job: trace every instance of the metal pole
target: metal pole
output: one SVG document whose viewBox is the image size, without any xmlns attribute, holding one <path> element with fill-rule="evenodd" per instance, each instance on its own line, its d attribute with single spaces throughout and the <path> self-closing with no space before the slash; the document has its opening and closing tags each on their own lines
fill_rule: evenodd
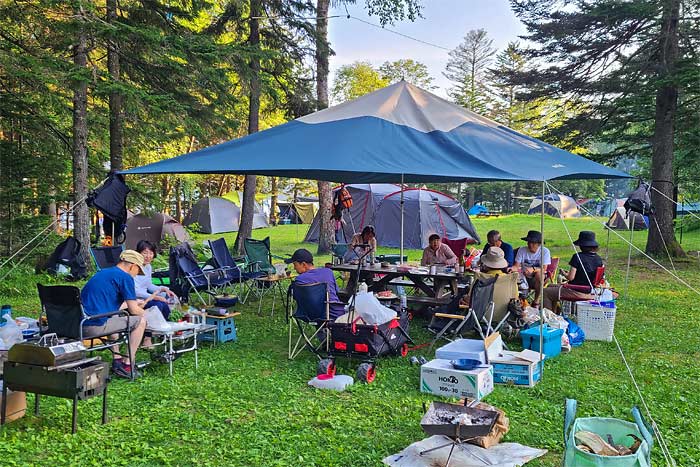
<svg viewBox="0 0 700 467">
<path fill-rule="evenodd" d="M 403 263 L 404 251 L 404 175 L 402 172 L 401 177 L 401 182 L 400 205 L 401 212 L 400 219 L 400 253 L 399 264 Z"/>
<path fill-rule="evenodd" d="M 543 352 L 543 339 L 544 325 L 543 300 L 544 284 L 546 272 L 546 268 L 544 266 L 544 244 L 545 240 L 544 233 L 545 198 L 545 190 L 546 182 L 543 178 L 542 191 L 541 218 L 540 221 L 541 226 L 542 242 L 540 246 L 540 261 L 541 273 L 539 301 L 540 329 L 539 343 L 540 353 L 540 359 L 539 364 L 542 364 Z M 544 368 L 542 365 L 541 374 L 543 380 L 544 372 Z"/>
</svg>

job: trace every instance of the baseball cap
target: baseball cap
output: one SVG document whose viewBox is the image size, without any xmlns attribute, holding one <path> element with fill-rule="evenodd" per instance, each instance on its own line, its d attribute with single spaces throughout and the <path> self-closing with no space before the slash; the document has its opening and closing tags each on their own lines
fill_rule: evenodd
<svg viewBox="0 0 700 467">
<path fill-rule="evenodd" d="M 290 264 L 294 262 L 302 262 L 310 264 L 313 264 L 313 256 L 309 250 L 305 249 L 297 249 L 290 258 L 286 259 L 284 263 Z"/>
<path fill-rule="evenodd" d="M 120 255 L 120 260 L 134 264 L 139 267 L 139 275 L 144 275 L 143 266 L 144 268 L 144 259 L 141 254 L 134 250 L 124 250 Z"/>
</svg>

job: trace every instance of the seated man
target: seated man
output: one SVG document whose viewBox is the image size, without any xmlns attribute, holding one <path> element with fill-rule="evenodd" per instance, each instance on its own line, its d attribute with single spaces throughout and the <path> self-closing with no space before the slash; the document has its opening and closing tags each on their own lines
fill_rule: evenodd
<svg viewBox="0 0 700 467">
<path fill-rule="evenodd" d="M 422 256 L 421 263 L 422 266 L 437 264 L 452 265 L 456 264 L 458 260 L 456 255 L 454 253 L 448 246 L 443 244 L 439 235 L 433 233 L 429 238 L 429 246 L 425 248 Z"/>
<path fill-rule="evenodd" d="M 143 337 L 146 326 L 146 319 L 141 317 L 144 313 L 143 308 L 138 305 L 135 289 L 134 277 L 143 274 L 144 259 L 142 255 L 133 250 L 126 250 L 121 253 L 119 262 L 116 266 L 99 271 L 86 283 L 81 292 L 81 298 L 85 313 L 89 316 L 119 310 L 122 303 L 126 302 L 128 313 L 133 316 L 128 318 L 130 343 L 127 358 L 123 358 L 115 353 L 112 365 L 113 372 L 119 377 L 130 378 L 131 374 L 131 365 L 135 360 L 135 355 Z M 113 316 L 92 319 L 85 322 L 86 335 L 106 335 L 111 334 L 116 338 L 118 332 L 127 330 L 127 316 Z M 115 345 L 114 352 L 119 352 L 119 348 Z"/>
<path fill-rule="evenodd" d="M 550 251 L 542 245 L 542 235 L 539 231 L 531 230 L 522 240 L 527 241 L 527 247 L 523 247 L 519 248 L 514 261 L 514 269 L 519 271 L 522 277 L 527 281 L 529 288 L 535 292 L 534 299 L 532 305 L 535 308 L 539 306 L 540 294 L 540 285 L 546 271 L 547 266 L 551 263 Z M 543 256 L 543 262 L 541 257 L 541 253 Z"/>
<path fill-rule="evenodd" d="M 492 230 L 487 233 L 487 243 L 484 248 L 482 252 L 482 257 L 487 254 L 491 247 L 496 247 L 500 248 L 503 252 L 507 265 L 504 270 L 504 273 L 508 269 L 513 267 L 514 261 L 514 252 L 513 247 L 509 244 L 501 240 L 501 235 L 499 231 L 495 230 Z"/>
<path fill-rule="evenodd" d="M 577 240 L 572 243 L 580 247 L 581 252 L 573 255 L 569 263 L 571 268 L 566 275 L 568 284 L 588 287 L 592 286 L 596 275 L 597 269 L 603 265 L 602 259 L 597 253 L 599 246 L 596 240 L 594 231 L 581 231 Z M 593 300 L 595 296 L 589 293 L 566 288 L 561 285 L 554 284 L 545 288 L 543 302 L 544 307 L 554 311 L 560 299 L 568 301 Z"/>
<path fill-rule="evenodd" d="M 329 316 L 332 321 L 345 313 L 345 308 L 338 296 L 338 289 L 336 281 L 332 271 L 327 268 L 315 268 L 313 261 L 313 256 L 307 249 L 298 249 L 293 254 L 291 258 L 284 260 L 287 264 L 292 263 L 295 270 L 299 275 L 294 279 L 297 284 L 325 283 L 328 284 L 328 291 L 330 303 L 329 308 Z"/>
</svg>

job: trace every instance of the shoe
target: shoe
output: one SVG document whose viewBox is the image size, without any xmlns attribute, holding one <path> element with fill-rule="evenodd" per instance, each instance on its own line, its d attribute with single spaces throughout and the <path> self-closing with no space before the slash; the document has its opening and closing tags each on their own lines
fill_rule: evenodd
<svg viewBox="0 0 700 467">
<path fill-rule="evenodd" d="M 413 356 L 411 357 L 410 357 L 409 361 L 411 365 L 415 365 L 419 364 L 419 361 L 417 357 Z"/>
<path fill-rule="evenodd" d="M 121 360 L 115 360 L 112 365 L 112 372 L 118 377 L 126 379 L 131 379 L 131 365 L 123 363 Z M 138 370 L 134 369 L 134 379 L 141 377 L 142 375 Z"/>
<path fill-rule="evenodd" d="M 421 365 L 428 363 L 428 361 L 425 357 L 421 356 L 417 357 L 418 361 Z"/>
</svg>

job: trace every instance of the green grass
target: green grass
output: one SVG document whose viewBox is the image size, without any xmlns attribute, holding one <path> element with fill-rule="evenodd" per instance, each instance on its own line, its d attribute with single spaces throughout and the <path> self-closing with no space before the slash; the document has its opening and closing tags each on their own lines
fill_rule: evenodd
<svg viewBox="0 0 700 467">
<path fill-rule="evenodd" d="M 237 320 L 239 341 L 201 350 L 199 370 L 189 355 L 175 362 L 175 376 L 169 377 L 165 365 L 148 368 L 145 377 L 133 383 L 120 380 L 110 383 L 109 405 L 110 423 L 99 425 L 100 401 L 95 399 L 79 403 L 79 433 L 69 435 L 70 401 L 44 397 L 39 419 L 30 414 L 0 430 L 0 465 L 96 465 L 369 466 L 381 465 L 381 459 L 424 437 L 419 424 L 423 403 L 437 398 L 418 391 L 419 369 L 401 358 L 380 359 L 377 381 L 370 385 L 357 384 L 343 394 L 307 388 L 307 381 L 314 376 L 315 360 L 309 354 L 291 363 L 286 358 L 287 337 L 284 319 L 278 304 L 274 319 L 256 316 L 257 302 L 239 307 L 243 314 Z M 633 255 L 629 292 L 618 302 L 617 335 L 648 404 L 679 466 L 692 466 L 700 464 L 700 423 L 697 409 L 700 405 L 698 386 L 700 347 L 696 321 L 700 311 L 699 297 L 639 255 Z M 550 450 L 548 455 L 527 465 L 537 466 L 560 465 L 562 453 L 563 402 L 566 397 L 577 398 L 581 416 L 599 415 L 630 419 L 629 409 L 640 402 L 614 344 L 588 341 L 584 346 L 546 363 L 544 380 L 532 389 L 499 386 L 485 400 L 504 409 L 511 420 L 511 430 L 504 439 Z M 39 310 L 33 283 L 49 279 L 20 272 L 0 287 L 0 302 L 12 303 L 18 314 L 33 315 Z M 474 221 L 481 236 L 493 227 L 502 231 L 504 239 L 517 246 L 528 229 L 539 228 L 539 217 L 512 216 Z M 255 238 L 271 235 L 274 253 L 290 253 L 301 245 L 306 226 L 283 226 L 255 231 Z M 545 230 L 547 245 L 566 263 L 573 251 L 560 220 L 547 218 Z M 623 290 L 627 247 L 612 236 L 607 269 L 614 285 Z M 578 219 L 565 222 L 574 238 L 581 229 L 596 230 L 604 255 L 606 234 L 593 219 Z M 695 259 L 675 263 L 681 277 L 691 284 L 700 284 L 700 266 Z M 685 250 L 700 250 L 700 233 L 684 233 Z M 419 320 L 412 322 L 412 335 L 419 343 L 429 340 Z M 354 375 L 354 366 L 341 362 L 341 372 Z M 654 465 L 663 463 L 658 448 L 654 449 Z M 642 249 L 644 233 L 637 233 L 637 243 Z M 421 252 L 408 251 L 410 259 L 417 260 Z M 419 350 L 416 355 L 432 356 Z"/>
</svg>

